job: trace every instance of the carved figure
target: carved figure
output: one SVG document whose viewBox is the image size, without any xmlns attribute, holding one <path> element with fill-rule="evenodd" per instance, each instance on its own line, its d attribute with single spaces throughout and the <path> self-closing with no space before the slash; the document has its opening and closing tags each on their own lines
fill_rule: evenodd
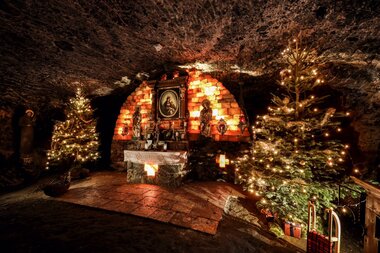
<svg viewBox="0 0 380 253">
<path fill-rule="evenodd" d="M 133 132 L 133 137 L 137 139 L 139 139 L 141 135 L 141 117 L 140 108 L 141 107 L 137 106 L 133 115 L 133 124 L 132 128 Z"/>
<path fill-rule="evenodd" d="M 19 126 L 21 127 L 20 146 L 20 154 L 23 156 L 31 154 L 33 150 L 34 130 L 35 120 L 33 111 L 29 109 L 28 108 L 25 112 L 24 116 L 21 117 L 19 121 Z"/>
<path fill-rule="evenodd" d="M 158 146 L 159 141 L 160 137 L 160 126 L 161 122 L 159 118 L 156 123 L 155 123 L 153 135 L 154 139 L 153 147 L 155 150 Z"/>
<path fill-rule="evenodd" d="M 212 110 L 210 107 L 211 104 L 209 100 L 207 99 L 206 99 L 202 101 L 202 106 L 203 108 L 200 113 L 200 134 L 206 137 L 210 137 L 211 128 Z"/>
</svg>

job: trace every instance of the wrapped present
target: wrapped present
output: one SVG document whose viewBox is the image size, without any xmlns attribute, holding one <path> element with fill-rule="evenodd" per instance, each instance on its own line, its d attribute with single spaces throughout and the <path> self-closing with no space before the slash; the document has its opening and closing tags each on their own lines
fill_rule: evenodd
<svg viewBox="0 0 380 253">
<path fill-rule="evenodd" d="M 307 252 L 310 253 L 332 253 L 333 251 L 333 246 L 334 246 L 333 242 L 330 242 L 327 236 L 324 236 L 324 235 L 312 230 L 308 232 L 307 239 Z"/>
<path fill-rule="evenodd" d="M 298 238 L 301 238 L 301 228 L 300 224 L 298 224 L 286 221 L 284 226 L 285 228 L 284 230 L 286 235 Z"/>
<path fill-rule="evenodd" d="M 261 213 L 265 215 L 267 221 L 269 222 L 273 222 L 275 218 L 275 215 L 268 209 L 261 209 Z"/>
</svg>

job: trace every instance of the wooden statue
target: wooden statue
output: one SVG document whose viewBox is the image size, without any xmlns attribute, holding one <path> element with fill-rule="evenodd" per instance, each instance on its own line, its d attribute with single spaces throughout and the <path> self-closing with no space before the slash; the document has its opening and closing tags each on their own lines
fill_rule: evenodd
<svg viewBox="0 0 380 253">
<path fill-rule="evenodd" d="M 33 150 L 34 130 L 35 120 L 34 113 L 31 109 L 27 109 L 25 112 L 24 116 L 21 117 L 19 121 L 19 125 L 21 129 L 20 134 L 21 132 L 20 139 L 20 153 L 22 157 L 27 156 L 31 154 Z"/>
<path fill-rule="evenodd" d="M 210 137 L 211 127 L 212 114 L 212 110 L 210 106 L 211 104 L 211 102 L 207 99 L 206 99 L 202 101 L 202 106 L 203 108 L 200 113 L 200 134 L 206 137 Z"/>
<path fill-rule="evenodd" d="M 133 132 L 133 138 L 136 139 L 140 139 L 141 133 L 141 117 L 140 108 L 141 107 L 137 106 L 133 115 L 133 124 L 132 128 Z"/>
</svg>

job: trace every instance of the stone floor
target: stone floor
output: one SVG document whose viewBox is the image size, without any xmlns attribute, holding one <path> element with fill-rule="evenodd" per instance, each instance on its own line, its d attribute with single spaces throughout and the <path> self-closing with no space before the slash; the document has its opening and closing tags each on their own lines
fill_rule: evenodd
<svg viewBox="0 0 380 253">
<path fill-rule="evenodd" d="M 87 179 L 74 182 L 67 193 L 57 200 L 123 213 L 135 215 L 168 223 L 211 234 L 216 234 L 217 228 L 222 217 L 224 206 L 229 195 L 242 196 L 232 185 L 220 182 L 199 182 L 186 184 L 176 189 L 170 189 L 155 185 L 143 184 L 127 184 L 125 174 L 117 172 L 101 172 L 97 173 L 93 173 L 91 177 Z"/>
</svg>

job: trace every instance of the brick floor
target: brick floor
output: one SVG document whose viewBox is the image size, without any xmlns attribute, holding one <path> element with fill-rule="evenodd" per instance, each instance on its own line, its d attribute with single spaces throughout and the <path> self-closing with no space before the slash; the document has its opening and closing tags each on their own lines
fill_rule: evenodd
<svg viewBox="0 0 380 253">
<path fill-rule="evenodd" d="M 61 196 L 58 200 L 118 212 L 135 215 L 173 224 L 180 226 L 211 234 L 216 234 L 217 228 L 223 214 L 223 210 L 227 197 L 230 195 L 242 196 L 242 194 L 233 188 L 230 184 L 219 182 L 199 182 L 186 184 L 176 189 L 169 189 L 155 185 L 143 184 L 128 184 L 126 181 L 126 175 L 119 172 L 100 172 L 92 174 L 90 178 L 80 181 L 73 182 L 69 190 L 65 195 Z"/>
</svg>

